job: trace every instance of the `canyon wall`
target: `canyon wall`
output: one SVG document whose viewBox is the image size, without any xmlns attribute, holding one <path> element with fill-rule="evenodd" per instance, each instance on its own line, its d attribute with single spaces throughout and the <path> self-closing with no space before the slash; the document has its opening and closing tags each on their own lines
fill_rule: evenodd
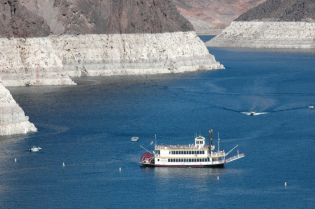
<svg viewBox="0 0 315 209">
<path fill-rule="evenodd" d="M 236 18 L 240 15 L 246 12 L 252 8 L 266 1 L 267 0 L 210 0 L 173 0 L 176 6 L 183 16 L 191 22 L 195 30 L 199 34 L 205 34 L 209 35 L 218 34 L 225 28 Z"/>
<path fill-rule="evenodd" d="M 171 0 L 71 0 L 5 0 L 0 2 L 0 71 L 1 91 L 5 92 L 0 101 L 0 115 L 0 135 L 16 134 L 25 133 L 36 130 L 29 122 L 22 109 L 20 109 L 4 86 L 57 85 L 76 85 L 70 78 L 77 76 L 100 76 L 123 75 L 169 73 L 177 73 L 191 71 L 220 69 L 224 68 L 209 52 L 205 45 L 194 32 L 192 24 L 180 14 Z"/>
<path fill-rule="evenodd" d="M 0 36 L 5 37 L 42 37 L 50 35 L 71 34 L 104 34 L 149 33 L 157 33 L 183 31 L 192 31 L 193 27 L 178 11 L 171 0 L 77 0 L 4 0 L 0 2 Z"/>
<path fill-rule="evenodd" d="M 179 32 L 155 34 L 119 34 L 105 35 L 63 36 L 62 38 L 52 37 L 56 50 L 62 52 L 63 65 L 68 75 L 73 76 L 97 76 L 120 75 L 149 74 L 174 73 L 201 70 L 223 69 L 223 66 L 215 60 L 214 56 L 210 55 L 203 42 L 199 39 L 194 32 L 190 32 Z"/>
<path fill-rule="evenodd" d="M 198 37 L 194 31 L 178 32 L 150 34 L 102 34 L 68 35 L 28 38 L 26 39 L 22 38 L 0 39 L 0 75 L 2 80 L 1 89 L 4 93 L 5 100 L 0 99 L 0 135 L 16 134 L 25 133 L 36 130 L 25 116 L 23 111 L 15 102 L 9 92 L 4 86 L 57 85 L 76 85 L 70 77 L 91 76 L 100 76 L 171 73 L 179 73 L 200 70 L 205 70 L 224 69 L 223 65 L 216 61 L 213 55 L 211 55 L 205 45 Z"/>
<path fill-rule="evenodd" d="M 243 14 L 234 21 L 220 34 L 206 44 L 207 46 L 220 47 L 242 47 L 265 48 L 288 48 L 311 49 L 315 48 L 315 0 L 269 0 Z"/>
<path fill-rule="evenodd" d="M 74 83 L 69 77 L 92 76 L 127 75 L 142 74 L 174 73 L 201 70 L 223 69 L 224 68 L 208 51 L 204 44 L 193 31 L 188 32 L 159 33 L 155 34 L 97 34 L 75 35 L 64 35 L 22 39 L 24 38 L 0 39 L 0 46 L 2 50 L 0 53 L 0 75 L 4 86 L 54 85 L 73 85 Z"/>
<path fill-rule="evenodd" d="M 71 85 L 75 83 L 64 73 L 64 69 L 62 64 L 62 60 L 59 54 L 61 53 L 55 50 L 53 44 L 48 38 L 14 38 L 8 39 L 4 38 L 0 38 L 0 78 L 5 86 L 18 86 L 41 85 Z"/>
<path fill-rule="evenodd" d="M 315 22 L 252 22 L 254 21 L 245 22 L 235 21 L 219 35 L 214 38 L 205 44 L 210 47 L 238 47 L 261 48 L 284 48 L 307 49 L 315 49 Z"/>
<path fill-rule="evenodd" d="M 22 109 L 16 102 L 13 98 L 9 91 L 3 86 L 1 82 L 0 83 L 0 136 L 3 135 L 24 134 L 37 131 L 36 127 L 31 123 L 29 122 L 29 118 L 27 117 Z"/>
</svg>

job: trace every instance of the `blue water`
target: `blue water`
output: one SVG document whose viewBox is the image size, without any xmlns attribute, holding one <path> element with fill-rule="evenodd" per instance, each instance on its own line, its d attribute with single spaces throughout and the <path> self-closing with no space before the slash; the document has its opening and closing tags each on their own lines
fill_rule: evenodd
<svg viewBox="0 0 315 209">
<path fill-rule="evenodd" d="M 39 131 L 25 136 L 0 137 L 0 208 L 315 208 L 315 184 L 314 180 L 315 166 L 315 109 L 307 109 L 308 104 L 315 104 L 315 52 L 269 51 L 242 49 L 210 49 L 211 53 L 225 66 L 227 70 L 151 76 L 128 76 L 85 78 L 76 79 L 77 86 L 9 88 L 13 96 Z M 214 129 L 215 136 L 220 133 L 220 147 L 227 151 L 238 144 L 239 151 L 245 153 L 246 157 L 228 164 L 222 169 L 200 168 L 143 168 L 139 166 L 139 158 L 144 151 L 140 145 L 152 150 L 150 143 L 157 133 L 157 143 L 172 144 L 192 144 L 195 133 L 207 136 L 208 129 Z M 252 117 L 241 113 L 251 110 L 268 113 Z M 31 153 L 27 150 L 34 145 L 42 147 L 39 153 Z M 131 136 L 139 136 L 139 142 L 135 143 L 130 142 Z M 202 37 L 203 41 L 209 37 Z"/>
</svg>

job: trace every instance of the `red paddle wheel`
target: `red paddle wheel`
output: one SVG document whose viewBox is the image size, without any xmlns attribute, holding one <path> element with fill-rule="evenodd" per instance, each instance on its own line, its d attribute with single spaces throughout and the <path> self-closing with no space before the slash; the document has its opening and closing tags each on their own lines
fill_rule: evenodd
<svg viewBox="0 0 315 209">
<path fill-rule="evenodd" d="M 144 152 L 146 153 L 142 154 L 140 161 L 142 164 L 153 164 L 154 162 L 152 156 L 153 155 L 149 152 Z"/>
</svg>

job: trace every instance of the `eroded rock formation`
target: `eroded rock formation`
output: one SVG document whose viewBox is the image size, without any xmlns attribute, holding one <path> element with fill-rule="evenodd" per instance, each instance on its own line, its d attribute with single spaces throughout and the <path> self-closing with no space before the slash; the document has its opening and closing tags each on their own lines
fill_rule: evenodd
<svg viewBox="0 0 315 209">
<path fill-rule="evenodd" d="M 0 83 L 0 135 L 4 135 L 23 134 L 30 132 L 34 132 L 37 131 L 36 127 L 31 123 L 29 122 L 29 118 L 27 117 L 22 109 L 16 102 L 13 98 L 9 91 L 3 86 L 1 82 Z"/>
<path fill-rule="evenodd" d="M 19 39 L 0 39 L 0 45 L 2 49 L 7 49 L 0 52 L 0 75 L 5 86 L 42 85 L 69 85 L 74 84 L 69 77 L 122 75 L 143 74 L 174 73 L 201 70 L 223 69 L 224 68 L 208 51 L 203 42 L 199 39 L 195 33 L 191 32 L 181 32 L 148 34 L 105 34 L 73 35 L 53 36 L 37 38 Z"/>
<path fill-rule="evenodd" d="M 0 2 L 0 35 L 4 37 L 43 37 L 52 34 L 104 34 L 137 33 L 157 33 L 181 31 L 192 31 L 193 27 L 187 20 L 180 15 L 173 3 L 169 0 L 132 0 L 128 1 L 124 0 L 34 0 L 5 0 Z"/>
<path fill-rule="evenodd" d="M 243 13 L 256 6 L 266 1 L 267 0 L 210 0 L 173 0 L 176 6 L 184 17 L 188 19 L 193 25 L 197 33 L 202 34 L 218 34 L 232 22 L 236 18 Z"/>
<path fill-rule="evenodd" d="M 11 38 L 13 39 L 0 38 L 0 78 L 5 86 L 18 86 L 41 85 L 71 85 L 75 83 L 65 74 L 62 62 L 62 57 L 59 56 L 61 52 L 55 49 L 52 42 L 47 38 Z"/>
<path fill-rule="evenodd" d="M 307 49 L 315 49 L 315 23 L 307 22 L 245 22 L 235 21 L 219 35 L 205 44 L 212 47 L 238 47 L 261 48 L 284 48 Z"/>
<path fill-rule="evenodd" d="M 41 36 L 45 36 L 49 35 L 50 30 L 48 25 L 43 18 L 28 10 L 21 4 L 19 0 L 4 0 L 0 2 L 0 37 L 10 37 L 8 38 L 17 37 L 28 37 Z"/>
<path fill-rule="evenodd" d="M 288 48 L 311 49 L 315 49 L 315 0 L 289 0 L 285 1 L 281 0 L 268 0 L 268 1 L 250 10 L 238 18 L 218 36 L 206 43 L 207 46 L 220 47 L 242 47 L 265 48 Z"/>
<path fill-rule="evenodd" d="M 292 22 L 311 21 L 315 21 L 315 1 L 313 0 L 269 0 L 264 3 L 258 6 L 239 16 L 235 21 L 253 21 L 258 22 L 256 21 L 275 22 Z"/>
<path fill-rule="evenodd" d="M 204 44 L 195 33 L 191 24 L 184 18 L 179 13 L 171 0 L 132 0 L 128 1 L 122 0 L 5 0 L 0 2 L 0 44 L 0 78 L 5 86 L 52 85 L 72 85 L 71 76 L 100 76 L 140 74 L 173 73 L 202 70 L 220 69 L 224 68 L 208 51 Z M 28 118 L 21 113 L 15 113 L 17 109 L 9 108 L 4 108 L 0 115 L 2 119 L 1 126 L 3 131 L 0 135 L 20 133 L 24 133 L 35 130 L 29 126 Z M 7 107 L 5 100 L 1 105 Z M 13 120 L 7 115 L 14 115 Z"/>
</svg>

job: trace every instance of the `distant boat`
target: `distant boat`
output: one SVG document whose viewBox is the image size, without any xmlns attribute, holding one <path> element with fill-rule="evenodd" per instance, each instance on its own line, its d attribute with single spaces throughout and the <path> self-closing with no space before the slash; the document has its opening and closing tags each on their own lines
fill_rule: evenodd
<svg viewBox="0 0 315 209">
<path fill-rule="evenodd" d="M 33 146 L 34 147 L 30 148 L 30 152 L 37 152 L 41 150 L 42 148 L 41 147 L 37 147 Z"/>
<path fill-rule="evenodd" d="M 309 105 L 308 107 L 309 109 L 313 109 L 315 107 L 313 105 Z"/>
<path fill-rule="evenodd" d="M 267 112 L 259 112 L 251 111 L 249 112 L 241 112 L 244 114 L 250 116 L 255 116 L 265 114 L 267 114 Z"/>
<path fill-rule="evenodd" d="M 137 142 L 139 138 L 140 137 L 132 137 L 131 140 L 131 142 Z"/>
</svg>

